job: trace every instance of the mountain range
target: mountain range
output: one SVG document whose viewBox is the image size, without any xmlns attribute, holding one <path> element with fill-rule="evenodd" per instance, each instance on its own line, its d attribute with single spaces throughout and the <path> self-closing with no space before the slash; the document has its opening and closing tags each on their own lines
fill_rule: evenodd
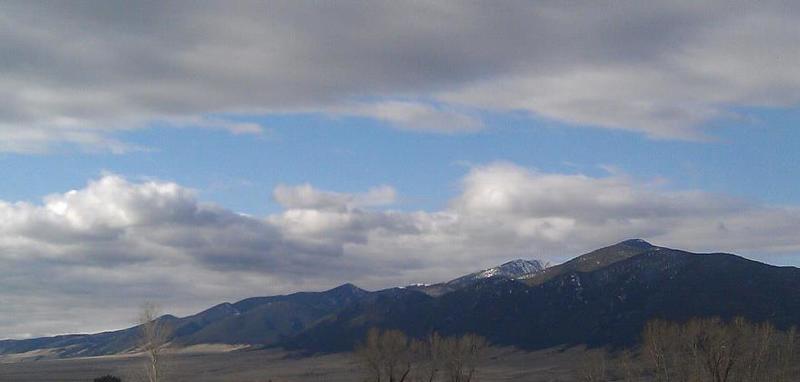
<svg viewBox="0 0 800 382">
<path fill-rule="evenodd" d="M 596 250 L 550 268 L 535 260 L 517 260 L 438 284 L 407 286 L 368 292 L 349 283 L 324 292 L 304 292 L 278 296 L 249 298 L 235 303 L 223 303 L 188 317 L 162 316 L 175 330 L 170 342 L 175 346 L 215 343 L 281 347 L 309 352 L 333 352 L 350 350 L 371 327 L 400 329 L 413 336 L 423 336 L 434 331 L 447 335 L 473 332 L 487 337 L 492 343 L 530 349 L 577 344 L 602 345 L 627 345 L 637 342 L 645 322 L 655 318 L 682 321 L 693 317 L 716 316 L 727 318 L 742 316 L 754 321 L 769 321 L 782 328 L 800 324 L 800 268 L 768 265 L 725 253 L 699 254 L 656 246 L 637 238 Z M 60 357 L 93 356 L 136 351 L 139 327 L 132 328 L 95 334 L 69 335 L 33 339 L 0 341 L 0 355 L 45 350 Z"/>
</svg>

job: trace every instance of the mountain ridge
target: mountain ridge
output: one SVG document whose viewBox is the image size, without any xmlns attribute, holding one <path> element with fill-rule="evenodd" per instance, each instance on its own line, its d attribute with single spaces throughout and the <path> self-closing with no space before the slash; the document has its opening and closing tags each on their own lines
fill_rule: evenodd
<svg viewBox="0 0 800 382">
<path fill-rule="evenodd" d="M 701 254 L 655 246 L 636 238 L 598 249 L 551 267 L 534 260 L 514 260 L 439 284 L 390 288 L 377 291 L 367 291 L 349 283 L 321 292 L 299 292 L 285 295 L 247 298 L 234 303 L 222 303 L 190 316 L 167 318 L 176 326 L 172 346 L 187 346 L 205 343 L 245 344 L 256 346 L 277 346 L 312 352 L 329 352 L 349 350 L 371 326 L 401 329 L 414 336 L 422 336 L 432 331 L 450 334 L 474 332 L 489 338 L 494 343 L 532 349 L 562 344 L 629 344 L 635 342 L 645 322 L 653 318 L 684 320 L 692 317 L 713 315 L 725 318 L 741 315 L 755 321 L 771 321 L 781 328 L 800 324 L 800 270 L 794 267 L 776 267 L 729 254 L 717 253 Z M 53 349 L 62 357 L 116 354 L 135 351 L 138 327 L 102 333 L 0 341 L 0 355 L 41 349 Z"/>
</svg>

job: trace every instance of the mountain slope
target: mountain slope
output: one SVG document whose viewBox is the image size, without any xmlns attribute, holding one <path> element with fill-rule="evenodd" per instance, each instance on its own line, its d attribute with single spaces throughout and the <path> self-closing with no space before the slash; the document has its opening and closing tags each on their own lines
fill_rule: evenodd
<svg viewBox="0 0 800 382">
<path fill-rule="evenodd" d="M 176 343 L 186 345 L 205 343 L 248 344 L 258 344 L 271 343 L 288 336 L 294 335 L 306 329 L 317 320 L 367 296 L 369 293 L 351 284 L 346 284 L 322 293 L 304 292 L 283 296 L 253 298 L 240 301 L 230 306 L 232 313 L 221 319 L 217 319 L 186 334 L 186 326 L 180 326 Z"/>
<path fill-rule="evenodd" d="M 587 343 L 592 345 L 629 344 L 637 341 L 645 322 L 654 318 L 684 320 L 697 316 L 744 317 L 756 321 L 769 320 L 781 328 L 800 324 L 800 270 L 793 267 L 775 267 L 727 254 L 697 254 L 653 246 L 642 242 L 625 242 L 580 256 L 539 279 L 514 280 L 505 278 L 488 278 L 420 304 L 412 301 L 420 297 L 408 296 L 391 304 L 409 307 L 400 321 L 388 315 L 374 315 L 375 310 L 393 313 L 387 306 L 350 306 L 345 314 L 303 333 L 301 338 L 325 338 L 331 333 L 347 333 L 351 338 L 339 338 L 337 343 L 316 344 L 294 338 L 284 342 L 287 347 L 309 349 L 313 351 L 336 351 L 349 349 L 369 326 L 396 328 L 414 334 L 436 331 L 446 334 L 473 332 L 485 336 L 495 343 L 533 349 L 565 344 Z"/>
</svg>

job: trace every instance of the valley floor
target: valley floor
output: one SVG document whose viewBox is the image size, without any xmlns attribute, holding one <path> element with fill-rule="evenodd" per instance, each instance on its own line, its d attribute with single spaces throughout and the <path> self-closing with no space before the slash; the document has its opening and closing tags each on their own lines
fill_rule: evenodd
<svg viewBox="0 0 800 382">
<path fill-rule="evenodd" d="M 307 357 L 293 357 L 288 353 L 276 350 L 239 350 L 230 352 L 208 351 L 186 352 L 172 355 L 168 360 L 168 378 L 170 382 L 206 381 L 267 382 L 295 381 L 300 382 L 346 382 L 360 381 L 363 377 L 352 354 L 337 354 Z M 482 382 L 499 381 L 528 381 L 535 382 L 574 381 L 578 380 L 576 369 L 587 353 L 581 348 L 561 349 L 551 349 L 533 352 L 526 352 L 509 348 L 494 348 L 488 353 L 484 365 L 479 371 L 478 380 Z M 0 381 L 90 381 L 94 378 L 107 374 L 123 377 L 123 381 L 143 381 L 143 359 L 135 356 L 110 356 L 75 359 L 33 360 L 0 359 Z"/>
</svg>

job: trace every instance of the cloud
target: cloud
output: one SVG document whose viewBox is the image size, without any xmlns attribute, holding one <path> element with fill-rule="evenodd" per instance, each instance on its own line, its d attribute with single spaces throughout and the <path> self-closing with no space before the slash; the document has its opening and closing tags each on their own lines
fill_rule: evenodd
<svg viewBox="0 0 800 382">
<path fill-rule="evenodd" d="M 87 148 L 111 147 L 117 151 L 131 150 L 116 139 L 118 132 L 165 122 L 201 120 L 212 115 L 236 116 L 287 113 L 358 114 L 402 128 L 429 131 L 473 131 L 481 128 L 480 111 L 525 111 L 534 116 L 565 123 L 640 132 L 656 138 L 701 139 L 707 136 L 705 128 L 719 119 L 732 117 L 743 107 L 795 107 L 800 101 L 800 77 L 794 67 L 800 58 L 795 46 L 800 33 L 796 20 L 800 11 L 793 2 L 685 2 L 641 3 L 593 2 L 584 4 L 512 2 L 503 4 L 450 2 L 339 2 L 328 4 L 297 2 L 240 2 L 233 6 L 210 3 L 112 3 L 91 1 L 70 5 L 19 1 L 3 3 L 0 9 L 0 49 L 7 53 L 0 61 L 0 134 L 3 151 L 40 152 L 62 143 Z M 216 127 L 239 132 L 258 132 L 257 126 L 220 121 Z"/>
<path fill-rule="evenodd" d="M 370 189 L 366 193 L 360 194 L 353 194 L 324 191 L 316 189 L 309 184 L 305 184 L 297 186 L 278 185 L 275 189 L 273 195 L 274 199 L 285 208 L 290 209 L 311 209 L 324 210 L 328 209 L 341 210 L 348 210 L 358 207 L 380 206 L 394 203 L 396 199 L 396 191 L 391 187 L 386 185 Z"/>
<path fill-rule="evenodd" d="M 222 301 L 301 290 L 318 290 L 349 281 L 371 289 L 417 282 L 436 282 L 515 258 L 535 258 L 556 262 L 626 238 L 641 237 L 666 246 L 698 251 L 728 251 L 786 262 L 800 254 L 800 209 L 796 206 L 773 206 L 705 192 L 669 190 L 660 182 L 638 181 L 618 171 L 599 178 L 580 174 L 546 173 L 507 163 L 495 163 L 471 168 L 461 181 L 461 190 L 447 206 L 437 211 L 404 212 L 388 209 L 397 197 L 393 188 L 384 185 L 359 194 L 319 190 L 310 185 L 277 186 L 273 196 L 285 209 L 264 217 L 246 216 L 197 199 L 195 191 L 171 182 L 157 181 L 134 182 L 113 174 L 104 175 L 80 189 L 53 194 L 36 204 L 0 202 L 0 300 L 0 337 L 111 329 L 129 325 L 141 300 L 155 300 L 175 314 L 188 314 Z"/>
<path fill-rule="evenodd" d="M 397 101 L 383 101 L 374 103 L 345 107 L 332 112 L 345 115 L 368 117 L 387 122 L 399 128 L 411 130 L 452 133 L 477 131 L 485 127 L 480 119 L 465 112 L 452 107 L 435 106 L 419 102 Z"/>
</svg>

